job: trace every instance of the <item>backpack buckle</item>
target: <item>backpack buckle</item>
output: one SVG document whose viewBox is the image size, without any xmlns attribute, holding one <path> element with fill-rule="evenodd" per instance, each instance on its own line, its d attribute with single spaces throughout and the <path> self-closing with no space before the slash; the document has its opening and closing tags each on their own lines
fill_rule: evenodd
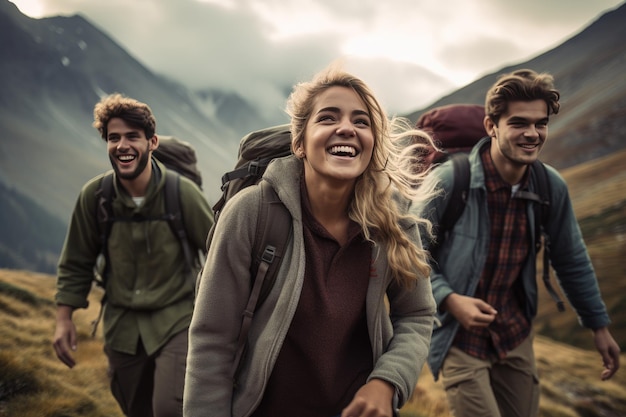
<svg viewBox="0 0 626 417">
<path fill-rule="evenodd" d="M 267 245 L 261 257 L 261 261 L 270 264 L 272 263 L 276 255 L 276 247 L 275 247 L 271 245 Z"/>
<path fill-rule="evenodd" d="M 248 171 L 251 174 L 255 176 L 257 176 L 260 174 L 261 170 L 261 166 L 259 162 L 260 161 L 254 160 L 249 162 Z"/>
</svg>

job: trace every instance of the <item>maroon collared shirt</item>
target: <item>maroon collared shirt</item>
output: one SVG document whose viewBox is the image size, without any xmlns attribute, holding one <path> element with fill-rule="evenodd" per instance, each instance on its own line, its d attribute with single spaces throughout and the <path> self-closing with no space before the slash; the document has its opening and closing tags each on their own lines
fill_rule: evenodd
<svg viewBox="0 0 626 417">
<path fill-rule="evenodd" d="M 466 330 L 461 327 L 455 339 L 454 345 L 472 356 L 482 359 L 495 358 L 504 358 L 508 352 L 520 345 L 530 335 L 530 324 L 524 314 L 524 294 L 521 277 L 522 268 L 529 253 L 529 244 L 530 240 L 526 208 L 527 204 L 526 200 L 512 198 L 512 186 L 505 182 L 498 173 L 489 152 L 488 146 L 481 153 L 486 185 L 489 216 L 491 221 L 489 251 L 481 277 L 474 296 L 487 302 L 497 310 L 496 318 L 487 328 Z M 526 189 L 528 184 L 528 169 L 520 185 L 520 189 Z"/>
<path fill-rule="evenodd" d="M 351 220 L 348 230 L 348 240 L 343 246 L 313 217 L 303 181 L 301 192 L 304 242 L 306 254 L 305 275 L 299 302 L 286 337 L 269 379 L 261 403 L 251 417 L 276 417 L 283 416 L 312 417 L 337 415 L 351 402 L 358 389 L 364 385 L 373 368 L 373 357 L 367 325 L 366 312 L 366 300 L 372 261 L 372 244 L 364 238 L 360 226 Z"/>
</svg>

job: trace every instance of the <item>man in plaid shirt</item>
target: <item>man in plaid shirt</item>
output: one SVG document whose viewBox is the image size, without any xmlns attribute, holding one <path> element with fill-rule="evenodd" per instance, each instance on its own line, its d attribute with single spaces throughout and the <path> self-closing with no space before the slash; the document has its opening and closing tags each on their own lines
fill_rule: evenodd
<svg viewBox="0 0 626 417">
<path fill-rule="evenodd" d="M 428 362 L 435 378 L 441 373 L 449 404 L 455 416 L 532 417 L 538 415 L 539 387 L 534 355 L 532 321 L 537 311 L 535 220 L 532 201 L 513 197 L 518 191 L 537 192 L 531 178 L 531 167 L 547 139 L 549 117 L 559 111 L 559 92 L 554 88 L 552 75 L 526 70 L 519 70 L 500 77 L 487 93 L 484 124 L 487 135 L 471 151 L 469 157 L 471 177 L 464 211 L 452 229 L 442 237 L 433 255 L 431 280 L 440 323 L 434 330 Z M 597 284 L 597 279 L 573 211 L 565 182 L 556 170 L 546 166 L 550 192 L 550 217 L 545 227 L 551 242 L 550 260 L 562 287 L 583 326 L 592 329 L 595 345 L 603 360 L 602 380 L 611 378 L 619 368 L 619 347 L 608 329 L 610 321 Z M 433 177 L 445 192 L 421 209 L 437 228 L 449 202 L 454 179 L 452 163 L 448 162 L 433 170 Z"/>
</svg>

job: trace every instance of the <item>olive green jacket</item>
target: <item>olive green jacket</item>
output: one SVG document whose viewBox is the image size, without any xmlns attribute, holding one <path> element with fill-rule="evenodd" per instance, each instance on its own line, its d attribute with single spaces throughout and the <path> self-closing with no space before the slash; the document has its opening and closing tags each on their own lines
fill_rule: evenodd
<svg viewBox="0 0 626 417">
<path fill-rule="evenodd" d="M 163 219 L 164 201 L 165 167 L 155 159 L 153 173 L 143 204 L 138 207 L 118 182 L 114 181 L 115 195 L 112 201 L 113 216 L 126 219 L 133 218 L 156 219 L 145 221 L 114 221 L 108 241 L 109 264 L 106 287 L 107 301 L 103 318 L 105 344 L 114 350 L 134 355 L 140 337 L 148 354 L 153 353 L 175 334 L 187 328 L 191 320 L 196 270 L 189 273 L 181 244 L 170 228 L 169 223 Z M 101 250 L 100 234 L 96 212 L 96 193 L 104 173 L 84 184 L 77 200 L 58 266 L 56 303 L 83 309 L 88 306 L 87 296 L 92 286 L 94 265 Z M 192 247 L 204 250 L 207 234 L 213 223 L 212 211 L 201 190 L 191 181 L 181 175 L 180 180 L 180 196 L 183 221 Z"/>
</svg>

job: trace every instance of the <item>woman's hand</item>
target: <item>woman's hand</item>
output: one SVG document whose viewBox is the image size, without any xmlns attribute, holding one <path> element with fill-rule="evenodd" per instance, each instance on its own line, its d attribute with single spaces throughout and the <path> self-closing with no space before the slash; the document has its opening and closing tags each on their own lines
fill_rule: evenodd
<svg viewBox="0 0 626 417">
<path fill-rule="evenodd" d="M 380 379 L 372 379 L 357 391 L 352 402 L 341 412 L 341 417 L 393 417 L 393 412 L 392 405 L 395 388 L 389 383 Z"/>
</svg>

